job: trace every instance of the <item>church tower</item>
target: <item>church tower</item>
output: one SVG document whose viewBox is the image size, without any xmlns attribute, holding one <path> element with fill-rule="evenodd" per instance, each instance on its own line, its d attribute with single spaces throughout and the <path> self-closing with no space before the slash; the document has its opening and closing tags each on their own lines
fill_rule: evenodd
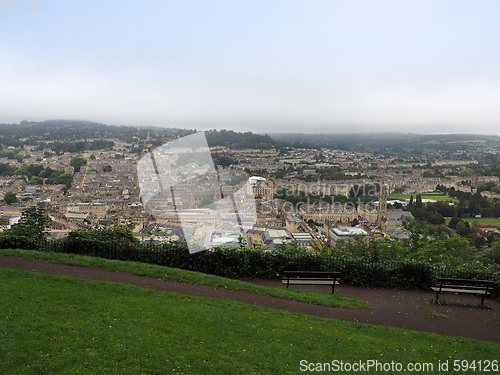
<svg viewBox="0 0 500 375">
<path fill-rule="evenodd" d="M 477 189 L 478 185 L 478 178 L 476 172 L 474 172 L 471 178 L 471 189 Z"/>
<path fill-rule="evenodd" d="M 378 208 L 377 216 L 377 220 L 376 224 L 381 230 L 385 230 L 385 228 L 387 220 L 387 196 L 386 187 L 383 180 L 380 183 L 380 190 Z"/>
</svg>

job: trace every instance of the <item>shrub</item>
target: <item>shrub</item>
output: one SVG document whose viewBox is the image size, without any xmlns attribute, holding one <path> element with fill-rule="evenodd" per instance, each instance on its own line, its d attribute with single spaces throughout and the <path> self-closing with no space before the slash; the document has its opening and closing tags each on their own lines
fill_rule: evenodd
<svg viewBox="0 0 500 375">
<path fill-rule="evenodd" d="M 111 259 L 137 261 L 171 267 L 202 272 L 219 276 L 238 278 L 280 278 L 284 270 L 325 271 L 337 271 L 342 273 L 341 280 L 343 284 L 377 287 L 407 289 L 421 289 L 428 290 L 437 277 L 451 277 L 500 280 L 500 274 L 495 268 L 486 266 L 478 262 L 466 263 L 459 266 L 438 266 L 415 261 L 383 261 L 372 259 L 354 259 L 341 252 L 335 251 L 316 254 L 304 251 L 294 252 L 289 249 L 285 251 L 266 252 L 244 248 L 221 248 L 190 254 L 186 244 L 182 242 L 171 242 L 163 245 L 141 244 L 126 227 L 118 226 L 113 228 L 88 231 L 72 231 L 65 240 L 53 241 L 45 244 L 39 249 L 101 257 Z"/>
</svg>

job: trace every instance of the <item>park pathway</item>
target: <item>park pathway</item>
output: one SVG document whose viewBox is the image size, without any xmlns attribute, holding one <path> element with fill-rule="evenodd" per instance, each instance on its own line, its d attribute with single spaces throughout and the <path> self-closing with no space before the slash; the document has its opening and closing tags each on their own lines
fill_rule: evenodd
<svg viewBox="0 0 500 375">
<path fill-rule="evenodd" d="M 243 291 L 237 291 L 165 280 L 152 277 L 134 275 L 122 272 L 88 268 L 49 263 L 41 260 L 30 260 L 19 257 L 0 255 L 0 268 L 9 268 L 49 274 L 79 277 L 94 280 L 124 283 L 162 291 L 205 297 L 231 299 L 240 302 L 318 316 L 321 317 L 415 330 L 451 336 L 460 336 L 496 342 L 500 342 L 500 318 L 498 314 L 500 303 L 497 299 L 486 299 L 485 303 L 493 309 L 482 309 L 471 305 L 480 303 L 480 299 L 473 296 L 463 295 L 442 295 L 447 301 L 447 305 L 430 304 L 428 300 L 434 297 L 434 292 L 395 290 L 338 285 L 335 290 L 342 295 L 366 301 L 373 309 L 335 308 L 289 300 Z M 284 288 L 279 280 L 248 279 L 243 281 L 278 288 Z M 295 286 L 303 289 L 326 293 L 330 293 L 330 288 L 323 286 Z M 449 318 L 434 317 L 428 309 L 451 317 Z"/>
</svg>

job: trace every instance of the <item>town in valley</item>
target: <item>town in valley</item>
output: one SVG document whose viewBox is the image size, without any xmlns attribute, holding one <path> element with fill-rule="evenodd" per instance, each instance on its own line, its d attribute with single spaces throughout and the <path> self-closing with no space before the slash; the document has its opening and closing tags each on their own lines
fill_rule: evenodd
<svg viewBox="0 0 500 375">
<path fill-rule="evenodd" d="M 406 237 L 405 220 L 416 217 L 451 232 L 458 230 L 447 225 L 454 217 L 467 222 L 467 238 L 479 249 L 486 249 L 500 233 L 500 137 L 463 135 L 431 136 L 397 134 L 331 135 L 323 137 L 296 134 L 262 135 L 229 131 L 206 131 L 211 157 L 218 175 L 211 187 L 196 191 L 188 187 L 184 198 L 168 202 L 151 201 L 145 208 L 138 165 L 142 157 L 170 141 L 196 133 L 192 130 L 134 127 L 118 127 L 92 123 L 62 120 L 0 125 L 0 194 L 2 198 L 0 217 L 4 229 L 15 226 L 27 207 L 43 202 L 51 220 L 50 237 L 62 238 L 71 230 L 89 230 L 116 225 L 126 225 L 141 242 L 163 243 L 185 240 L 186 232 L 195 233 L 201 227 L 205 228 L 197 238 L 208 248 L 242 246 L 269 251 L 284 243 L 297 245 L 310 251 L 326 246 L 334 247 L 338 241 L 353 238 Z M 243 231 L 224 221 L 224 215 L 212 208 L 217 201 L 243 187 L 255 200 L 255 218 Z M 179 219 L 178 210 L 195 213 L 193 221 Z"/>
</svg>

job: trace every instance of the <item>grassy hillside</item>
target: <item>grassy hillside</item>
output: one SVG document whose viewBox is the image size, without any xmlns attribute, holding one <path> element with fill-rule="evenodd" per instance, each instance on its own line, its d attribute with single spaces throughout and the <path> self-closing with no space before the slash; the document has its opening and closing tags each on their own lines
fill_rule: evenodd
<svg viewBox="0 0 500 375">
<path fill-rule="evenodd" d="M 143 263 L 137 262 L 112 260 L 95 257 L 60 253 L 13 249 L 0 249 L 0 254 L 20 256 L 29 259 L 41 259 L 54 263 L 103 269 L 111 271 L 120 271 L 132 274 L 155 277 L 165 280 L 178 281 L 227 289 L 246 291 L 309 303 L 338 307 L 355 308 L 370 308 L 366 302 L 342 296 L 338 293 L 333 295 L 300 290 L 271 288 L 250 283 L 198 272 Z"/>
<path fill-rule="evenodd" d="M 90 281 L 78 278 L 45 275 L 16 270 L 0 269 L 0 374 L 162 374 L 171 373 L 194 374 L 300 374 L 300 360 L 325 363 L 336 360 L 351 363 L 375 359 L 381 363 L 400 362 L 405 366 L 410 363 L 431 363 L 437 368 L 439 361 L 497 359 L 500 345 L 469 339 L 441 336 L 432 334 L 325 319 L 238 303 L 229 300 L 200 298 L 159 292 L 121 284 Z"/>
</svg>

